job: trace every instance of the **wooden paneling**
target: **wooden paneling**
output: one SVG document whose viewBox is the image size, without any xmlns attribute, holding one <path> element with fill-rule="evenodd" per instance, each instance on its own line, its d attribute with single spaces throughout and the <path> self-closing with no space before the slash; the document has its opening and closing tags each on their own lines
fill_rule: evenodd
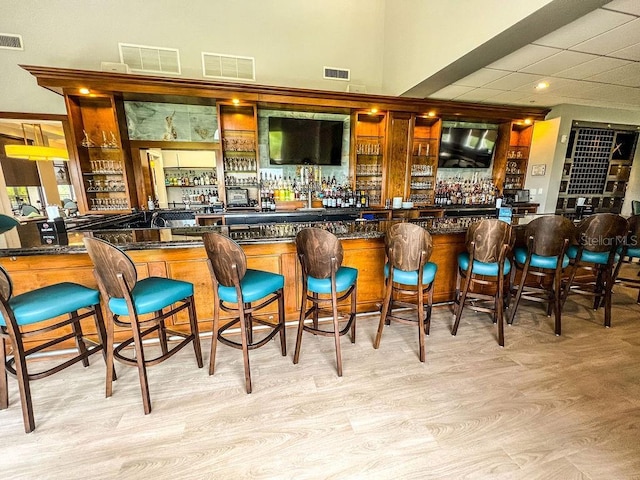
<svg viewBox="0 0 640 480">
<path fill-rule="evenodd" d="M 406 190 L 406 179 L 408 175 L 408 161 L 410 149 L 410 128 L 412 125 L 410 114 L 403 113 L 391 112 L 389 123 L 388 148 L 387 161 L 386 198 L 401 197 L 404 199 L 408 197 L 408 193 Z"/>
</svg>

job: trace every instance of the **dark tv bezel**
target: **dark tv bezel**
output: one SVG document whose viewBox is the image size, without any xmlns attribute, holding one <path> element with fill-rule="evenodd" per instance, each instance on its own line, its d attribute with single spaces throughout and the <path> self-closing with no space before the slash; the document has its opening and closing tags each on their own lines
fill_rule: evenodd
<svg viewBox="0 0 640 480">
<path fill-rule="evenodd" d="M 333 166 L 338 167 L 342 165 L 342 149 L 344 138 L 344 120 L 318 119 L 281 117 L 273 116 L 268 118 L 268 132 L 269 166 L 305 165 Z M 341 131 L 339 146 L 339 154 L 335 159 L 330 158 L 328 162 L 322 161 L 320 159 L 307 161 L 303 160 L 288 160 L 277 161 L 272 158 L 271 151 L 271 145 L 270 134 L 272 130 L 272 121 L 275 120 L 289 122 L 302 122 L 312 124 L 316 123 L 323 124 L 331 124 L 334 128 L 339 126 Z"/>
</svg>

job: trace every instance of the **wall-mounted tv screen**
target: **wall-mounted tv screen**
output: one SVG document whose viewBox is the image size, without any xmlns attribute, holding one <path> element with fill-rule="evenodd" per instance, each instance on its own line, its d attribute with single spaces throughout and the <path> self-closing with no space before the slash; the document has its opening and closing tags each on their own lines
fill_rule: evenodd
<svg viewBox="0 0 640 480">
<path fill-rule="evenodd" d="M 270 164 L 275 165 L 341 165 L 341 160 L 344 122 L 337 120 L 324 120 L 274 117 L 269 117 L 269 150 Z"/>
<path fill-rule="evenodd" d="M 438 164 L 439 168 L 488 168 L 492 161 L 498 136 L 498 125 L 492 124 L 461 122 L 449 122 L 443 121 Z"/>
</svg>

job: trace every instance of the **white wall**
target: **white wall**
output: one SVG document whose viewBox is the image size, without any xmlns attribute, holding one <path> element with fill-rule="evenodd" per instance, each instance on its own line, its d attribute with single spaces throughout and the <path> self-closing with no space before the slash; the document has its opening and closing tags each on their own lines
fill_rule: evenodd
<svg viewBox="0 0 640 480">
<path fill-rule="evenodd" d="M 348 82 L 322 79 L 324 65 L 351 69 L 351 84 L 365 84 L 369 93 L 380 93 L 382 79 L 383 19 L 385 0 L 191 0 L 187 1 L 113 0 L 107 1 L 65 0 L 1 0 L 0 32 L 23 35 L 24 51 L 0 50 L 0 111 L 66 114 L 62 97 L 37 86 L 35 78 L 20 68 L 19 64 L 99 70 L 101 61 L 119 62 L 118 42 L 179 49 L 183 78 L 202 78 L 201 52 L 206 52 L 255 57 L 256 83 L 327 90 L 346 91 Z"/>
<path fill-rule="evenodd" d="M 466 54 L 550 2 L 551 0 L 444 0 L 435 1 L 414 0 L 386 1 L 384 30 L 385 36 L 383 66 L 383 93 L 391 95 L 399 95 L 448 65 L 454 60 Z"/>
<path fill-rule="evenodd" d="M 553 167 L 560 123 L 560 118 L 537 122 L 534 126 L 527 171 L 526 182 L 524 188 L 530 190 L 531 201 L 539 204 L 538 213 L 555 213 L 555 203 L 551 204 L 547 204 L 547 199 L 550 181 L 552 177 Z M 544 165 L 545 171 L 545 176 L 532 176 L 532 170 L 534 165 Z"/>
<path fill-rule="evenodd" d="M 545 202 L 547 207 L 545 211 L 554 211 L 557 200 L 565 157 L 567 144 L 560 141 L 563 135 L 569 136 L 573 120 L 581 121 L 631 125 L 640 126 L 640 112 L 636 111 L 598 108 L 570 105 L 561 105 L 553 109 L 547 116 L 547 119 L 559 119 L 560 123 L 556 139 L 556 145 L 549 182 L 545 189 L 546 195 Z M 631 215 L 631 200 L 640 199 L 640 144 L 636 151 L 621 215 Z"/>
</svg>

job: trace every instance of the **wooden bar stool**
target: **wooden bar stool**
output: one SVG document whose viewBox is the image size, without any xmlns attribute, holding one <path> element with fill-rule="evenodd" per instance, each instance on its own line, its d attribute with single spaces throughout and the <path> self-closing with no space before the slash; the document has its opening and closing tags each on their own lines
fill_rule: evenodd
<svg viewBox="0 0 640 480">
<path fill-rule="evenodd" d="M 385 323 L 389 325 L 391 320 L 407 324 L 418 324 L 419 340 L 419 358 L 421 362 L 425 361 L 426 354 L 425 345 L 425 337 L 429 332 L 433 295 L 433 283 L 437 269 L 436 263 L 428 262 L 433 248 L 432 238 L 428 231 L 418 225 L 407 223 L 393 224 L 386 233 L 385 242 L 387 261 L 384 267 L 385 283 L 385 296 L 379 324 L 373 347 L 378 349 Z M 417 318 L 408 318 L 399 316 L 392 313 L 394 307 L 409 307 L 417 309 Z M 401 295 L 408 295 L 416 297 L 416 304 L 410 303 L 405 299 L 394 298 L 394 293 Z"/>
<path fill-rule="evenodd" d="M 452 331 L 452 335 L 456 335 L 462 312 L 467 302 L 474 302 L 468 306 L 471 310 L 493 313 L 493 322 L 498 324 L 498 342 L 500 346 L 504 346 L 504 318 L 505 296 L 505 285 L 504 278 L 510 273 L 511 265 L 507 255 L 513 245 L 512 226 L 498 219 L 483 219 L 469 226 L 466 237 L 466 245 L 467 251 L 458 254 L 458 266 L 456 282 L 455 313 L 455 321 Z M 494 289 L 495 293 L 489 294 L 484 291 L 474 291 L 473 286 L 481 286 L 487 289 Z M 485 306 L 487 300 L 494 304 Z M 464 283 L 461 289 L 463 279 Z"/>
<path fill-rule="evenodd" d="M 573 245 L 568 248 L 567 254 L 571 260 L 571 273 L 565 287 L 563 303 L 571 293 L 594 296 L 593 310 L 597 310 L 600 306 L 604 306 L 605 312 L 604 327 L 611 327 L 611 295 L 615 268 L 620 259 L 619 251 L 622 249 L 628 235 L 629 227 L 627 220 L 620 215 L 609 213 L 599 213 L 588 217 L 581 221 L 576 230 L 578 245 Z"/>
<path fill-rule="evenodd" d="M 80 361 L 85 367 L 89 366 L 88 356 L 100 351 L 105 352 L 104 348 L 106 336 L 104 323 L 100 305 L 100 295 L 98 291 L 75 283 L 65 282 L 51 285 L 14 296 L 10 275 L 0 266 L 0 409 L 8 409 L 8 395 L 7 372 L 18 379 L 25 432 L 29 433 L 35 429 L 35 425 L 30 388 L 30 381 L 50 376 Z M 29 373 L 27 366 L 27 361 L 31 355 L 71 339 L 75 340 L 77 355 L 55 366 L 36 373 Z M 33 348 L 25 349 L 24 340 L 42 333 L 56 331 L 59 336 Z M 85 336 L 82 329 L 81 320 L 90 316 L 94 317 L 98 339 L 98 344 Z M 13 357 L 7 361 L 5 339 L 8 339 L 13 351 Z M 48 321 L 64 315 L 65 319 L 52 322 Z"/>
<path fill-rule="evenodd" d="M 338 376 L 342 376 L 342 365 L 340 343 L 340 336 L 344 335 L 351 329 L 351 343 L 355 343 L 356 319 L 357 280 L 358 272 L 355 268 L 342 266 L 344 252 L 340 241 L 333 233 L 317 228 L 304 228 L 296 236 L 296 247 L 302 270 L 302 298 L 295 351 L 293 363 L 298 364 L 303 331 L 307 331 L 315 335 L 334 336 Z M 328 304 L 332 307 L 333 330 L 320 329 L 318 323 L 320 307 Z M 344 328 L 340 330 L 337 303 L 351 296 L 349 318 Z M 305 325 L 305 321 L 311 313 L 313 320 L 312 326 Z M 307 310 L 307 301 L 312 303 L 311 307 Z"/>
<path fill-rule="evenodd" d="M 124 364 L 138 367 L 139 377 L 145 414 L 151 413 L 151 402 L 147 374 L 147 367 L 158 364 L 168 359 L 188 344 L 193 343 L 197 364 L 200 369 L 203 365 L 194 299 L 194 288 L 192 283 L 161 277 L 149 277 L 138 281 L 136 267 L 130 258 L 122 251 L 108 242 L 95 238 L 85 238 L 84 242 L 88 253 L 94 264 L 94 271 L 102 296 L 107 303 L 112 314 L 112 322 L 107 323 L 107 372 L 106 397 L 112 396 L 112 376 L 114 359 Z M 188 312 L 191 332 L 187 334 L 166 328 L 164 320 L 186 309 Z M 155 358 L 147 359 L 144 351 L 143 338 L 157 331 L 161 354 Z M 133 335 L 114 348 L 114 325 L 130 328 Z M 178 344 L 170 348 L 167 341 L 167 333 L 183 338 Z M 124 355 L 123 350 L 133 344 L 135 352 L 135 358 Z M 123 321 L 122 317 L 127 317 L 128 321 Z M 174 304 L 178 305 L 164 311 Z"/>
<path fill-rule="evenodd" d="M 634 215 L 628 219 L 629 227 L 629 232 L 625 243 L 620 254 L 620 262 L 618 262 L 614 275 L 614 283 L 619 282 L 625 286 L 631 288 L 639 289 L 636 303 L 640 304 L 640 269 L 635 277 L 630 277 L 628 273 L 621 277 L 619 276 L 620 270 L 623 264 L 632 264 L 639 267 L 640 255 L 640 215 Z"/>
<path fill-rule="evenodd" d="M 521 299 L 539 302 L 547 303 L 547 317 L 555 311 L 555 335 L 561 335 L 562 285 L 562 274 L 569 264 L 569 258 L 566 254 L 569 244 L 575 240 L 575 228 L 572 221 L 559 215 L 539 217 L 530 222 L 525 229 L 526 246 L 517 246 L 514 250 L 514 267 L 511 273 L 512 294 L 515 293 L 515 301 L 509 312 L 508 324 L 513 323 Z M 521 275 L 519 284 L 515 285 L 516 274 L 519 270 Z"/>
<path fill-rule="evenodd" d="M 248 352 L 266 344 L 279 332 L 282 356 L 286 356 L 286 346 L 284 308 L 284 275 L 258 270 L 248 269 L 245 253 L 237 243 L 225 236 L 212 232 L 203 233 L 204 246 L 208 257 L 208 263 L 213 283 L 214 305 L 213 331 L 211 347 L 209 374 L 213 375 L 215 367 L 216 346 L 218 341 L 234 348 L 242 349 L 243 354 L 246 392 L 251 394 L 252 386 Z M 274 324 L 254 316 L 256 312 L 276 301 L 278 302 L 278 323 Z M 272 328 L 270 332 L 260 340 L 254 340 L 253 322 Z M 240 324 L 240 342 L 234 341 L 223 335 L 226 330 Z M 220 311 L 231 312 L 236 316 L 230 322 L 220 327 Z M 260 300 L 260 304 L 252 305 Z"/>
</svg>

